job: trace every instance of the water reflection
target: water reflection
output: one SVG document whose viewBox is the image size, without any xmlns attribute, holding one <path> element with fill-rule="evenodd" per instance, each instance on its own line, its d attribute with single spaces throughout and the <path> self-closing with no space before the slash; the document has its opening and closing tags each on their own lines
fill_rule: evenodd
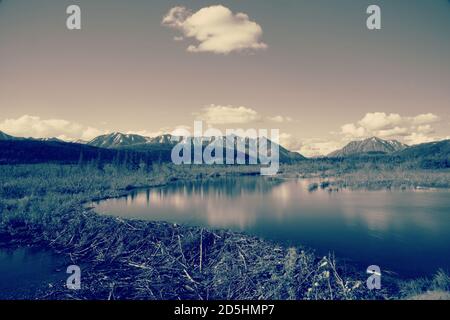
<svg viewBox="0 0 450 320">
<path fill-rule="evenodd" d="M 216 228 L 229 228 L 246 232 L 279 242 L 290 244 L 306 244 L 325 254 L 331 250 L 342 256 L 352 258 L 363 263 L 384 265 L 395 270 L 419 274 L 436 268 L 450 266 L 450 193 L 446 191 L 370 191 L 350 191 L 330 192 L 320 189 L 314 192 L 307 191 L 311 181 L 303 180 L 285 180 L 257 177 L 230 178 L 184 183 L 176 183 L 166 187 L 133 192 L 127 197 L 100 202 L 96 208 L 97 212 L 125 217 L 167 221 Z"/>
</svg>

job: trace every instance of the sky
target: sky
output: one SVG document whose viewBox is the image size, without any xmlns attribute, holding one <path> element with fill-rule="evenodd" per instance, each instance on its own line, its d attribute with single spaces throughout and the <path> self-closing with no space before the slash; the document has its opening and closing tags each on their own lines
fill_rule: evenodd
<svg viewBox="0 0 450 320">
<path fill-rule="evenodd" d="M 403 0 L 389 1 L 341 0 L 289 1 L 243 0 L 239 1 L 103 0 L 1 0 L 0 5 L 0 130 L 11 135 L 29 137 L 57 137 L 68 140 L 89 139 L 108 132 L 136 133 L 149 136 L 170 132 L 178 128 L 192 129 L 195 120 L 202 120 L 209 126 L 223 130 L 241 128 L 280 129 L 280 143 L 307 156 L 324 155 L 354 140 L 375 136 L 413 144 L 450 138 L 450 0 Z M 376 3 L 381 9 L 381 30 L 368 30 L 366 7 Z M 81 30 L 68 30 L 66 8 L 74 3 L 81 8 Z"/>
</svg>

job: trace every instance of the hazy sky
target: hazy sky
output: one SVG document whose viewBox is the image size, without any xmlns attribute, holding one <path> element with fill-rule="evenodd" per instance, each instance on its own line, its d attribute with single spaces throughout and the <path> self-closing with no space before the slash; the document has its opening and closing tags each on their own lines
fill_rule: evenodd
<svg viewBox="0 0 450 320">
<path fill-rule="evenodd" d="M 346 0 L 282 1 L 246 0 L 237 1 L 99 0 L 2 0 L 0 7 L 0 130 L 19 136 L 57 136 L 68 139 L 88 139 L 98 134 L 111 131 L 132 132 L 153 135 L 182 126 L 192 127 L 194 119 L 203 119 L 210 125 L 220 128 L 281 128 L 282 143 L 307 155 L 329 152 L 350 140 L 376 135 L 386 138 L 395 138 L 411 144 L 450 137 L 450 2 L 446 0 L 406 0 L 384 1 Z M 382 14 L 382 30 L 371 31 L 366 28 L 366 9 L 371 4 L 380 5 Z M 66 7 L 77 3 L 81 8 L 82 29 L 69 31 L 66 27 Z"/>
</svg>

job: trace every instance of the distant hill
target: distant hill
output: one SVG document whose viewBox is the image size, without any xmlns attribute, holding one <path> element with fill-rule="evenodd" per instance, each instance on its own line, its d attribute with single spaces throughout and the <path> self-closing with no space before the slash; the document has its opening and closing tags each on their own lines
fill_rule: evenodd
<svg viewBox="0 0 450 320">
<path fill-rule="evenodd" d="M 27 139 L 21 140 L 0 140 L 0 164 L 14 164 L 37 163 L 51 162 L 60 163 L 76 163 L 80 161 L 89 161 L 99 159 L 102 161 L 112 161 L 117 153 L 116 151 L 88 146 L 80 144 L 55 141 L 43 141 Z"/>
<path fill-rule="evenodd" d="M 125 151 L 95 147 L 80 143 L 74 142 L 65 142 L 56 138 L 19 138 L 8 135 L 0 131 L 0 164 L 19 164 L 42 163 L 60 163 L 64 164 L 85 163 L 92 161 L 101 164 L 113 162 L 120 165 L 135 167 L 143 160 L 147 165 L 159 159 L 155 157 L 151 158 L 146 154 L 142 154 L 132 151 Z"/>
<path fill-rule="evenodd" d="M 328 155 L 328 157 L 343 157 L 364 155 L 373 154 L 390 154 L 406 149 L 408 146 L 396 140 L 384 140 L 376 137 L 372 137 L 361 141 L 353 141 L 348 144 L 343 148 L 339 150 L 333 152 Z"/>
<path fill-rule="evenodd" d="M 445 140 L 441 141 L 420 144 L 409 147 L 395 154 L 407 158 L 430 157 L 437 157 L 441 158 L 450 157 L 450 140 Z"/>
<path fill-rule="evenodd" d="M 412 146 L 396 153 L 393 155 L 400 159 L 410 161 L 414 161 L 419 163 L 420 167 L 425 168 L 450 168 L 450 140 L 445 140 L 441 141 L 420 144 Z"/>
<path fill-rule="evenodd" d="M 31 138 L 15 137 L 7 134 L 1 131 L 0 132 L 0 141 L 10 141 L 15 140 L 13 141 L 22 140 L 30 140 L 43 141 L 47 141 L 64 142 L 64 141 L 55 137 L 49 138 Z"/>
</svg>

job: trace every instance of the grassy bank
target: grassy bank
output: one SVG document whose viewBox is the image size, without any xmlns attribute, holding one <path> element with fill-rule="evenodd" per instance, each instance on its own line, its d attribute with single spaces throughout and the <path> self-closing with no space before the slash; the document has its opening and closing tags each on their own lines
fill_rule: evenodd
<svg viewBox="0 0 450 320">
<path fill-rule="evenodd" d="M 224 230 L 209 230 L 166 223 L 128 220 L 97 215 L 84 205 L 92 200 L 121 195 L 136 187 L 155 186 L 182 179 L 186 180 L 212 178 L 221 175 L 255 174 L 259 168 L 243 167 L 177 167 L 169 165 L 161 165 L 133 170 L 108 165 L 101 168 L 93 166 L 29 165 L 25 166 L 0 166 L 0 220 L 0 244 L 9 245 L 32 244 L 51 248 L 70 257 L 73 262 L 82 266 L 82 291 L 70 291 L 63 289 L 63 284 L 50 288 L 35 298 L 64 299 L 70 298 L 87 299 L 385 299 L 405 297 L 425 292 L 429 289 L 444 290 L 450 281 L 441 274 L 438 281 L 423 279 L 401 284 L 394 279 L 385 279 L 383 290 L 372 292 L 366 289 L 364 282 L 367 276 L 353 271 L 351 267 L 337 262 L 332 256 L 316 257 L 313 252 L 303 248 L 287 248 L 249 236 Z"/>
<path fill-rule="evenodd" d="M 414 167 L 409 164 L 384 163 L 357 161 L 336 161 L 324 159 L 322 160 L 314 160 L 304 161 L 294 165 L 289 165 L 282 167 L 282 175 L 286 177 L 315 177 L 323 179 L 329 179 L 331 186 L 342 188 L 378 190 L 381 189 L 405 189 L 428 188 L 450 188 L 450 169 L 429 169 L 427 170 Z"/>
</svg>

